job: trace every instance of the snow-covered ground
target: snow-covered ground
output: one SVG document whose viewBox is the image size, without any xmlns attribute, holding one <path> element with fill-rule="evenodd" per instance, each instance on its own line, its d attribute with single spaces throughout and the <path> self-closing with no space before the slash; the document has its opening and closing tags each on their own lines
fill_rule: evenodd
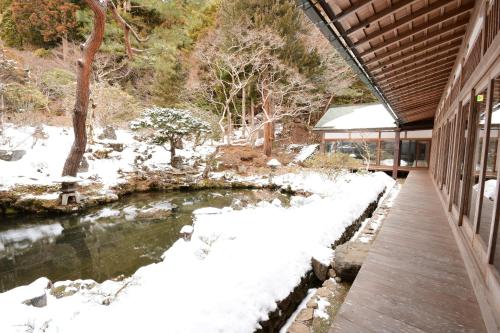
<svg viewBox="0 0 500 333">
<path fill-rule="evenodd" d="M 180 238 L 164 255 L 162 262 L 143 267 L 122 282 L 110 281 L 95 285 L 90 281 L 73 295 L 57 299 L 42 288 L 47 281 L 38 279 L 33 286 L 20 287 L 0 295 L 0 308 L 2 312 L 0 332 L 135 332 L 161 332 L 178 333 L 203 332 L 208 333 L 253 332 L 261 321 L 266 320 L 269 313 L 276 309 L 276 303 L 287 296 L 311 267 L 311 257 L 328 263 L 332 255 L 331 245 L 355 219 L 359 217 L 370 203 L 374 201 L 386 186 L 393 186 L 393 180 L 383 173 L 367 174 L 347 174 L 333 181 L 318 173 L 303 173 L 272 177 L 272 182 L 279 186 L 314 193 L 309 198 L 293 197 L 289 208 L 282 207 L 278 201 L 265 202 L 240 210 L 227 209 L 198 211 L 194 218 L 194 231 L 190 242 Z M 24 305 L 22 301 L 30 297 L 39 296 L 41 292 L 47 292 L 48 305 L 40 308 Z M 56 287 L 75 283 L 59 282 Z"/>
<path fill-rule="evenodd" d="M 60 178 L 65 161 L 73 141 L 73 130 L 69 128 L 48 126 L 41 125 L 42 134 L 33 127 L 22 127 L 6 124 L 0 142 L 0 150 L 25 150 L 25 155 L 18 161 L 5 161 L 0 159 L 0 190 L 7 190 L 17 185 L 55 185 Z M 167 170 L 171 168 L 169 151 L 159 146 L 147 144 L 134 138 L 135 133 L 128 130 L 116 130 L 117 140 L 97 140 L 95 144 L 88 145 L 88 151 L 85 155 L 89 164 L 89 170 L 78 174 L 82 184 L 98 183 L 103 185 L 105 189 L 112 187 L 124 181 L 127 174 L 144 167 L 154 170 Z M 184 149 L 177 149 L 177 155 L 182 156 L 189 164 L 193 164 L 196 158 L 203 158 L 215 151 L 215 146 L 205 145 L 195 147 L 190 143 L 186 141 Z M 99 158 L 93 157 L 96 152 L 108 153 L 108 158 Z M 109 147 L 118 144 L 123 144 L 123 151 L 118 151 Z M 99 134 L 100 130 L 95 130 Z M 146 160 L 137 160 L 137 158 Z"/>
</svg>

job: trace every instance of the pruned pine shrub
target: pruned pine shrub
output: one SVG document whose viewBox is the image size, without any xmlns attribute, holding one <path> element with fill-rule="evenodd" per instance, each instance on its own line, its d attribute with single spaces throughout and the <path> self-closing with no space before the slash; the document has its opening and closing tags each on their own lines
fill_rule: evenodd
<svg viewBox="0 0 500 333">
<path fill-rule="evenodd" d="M 130 123 L 132 130 L 149 129 L 153 132 L 148 136 L 148 140 L 153 144 L 160 145 L 166 149 L 165 145 L 168 143 L 170 147 L 171 161 L 175 156 L 175 143 L 185 138 L 190 138 L 198 142 L 210 133 L 210 127 L 207 123 L 195 117 L 187 110 L 157 107 L 147 108 L 140 118 Z"/>
<path fill-rule="evenodd" d="M 330 178 L 335 179 L 339 176 L 347 172 L 351 172 L 352 170 L 360 167 L 361 163 L 357 160 L 352 157 L 348 154 L 337 152 L 338 153 L 327 154 L 323 153 L 317 154 L 304 162 L 304 166 L 309 168 L 316 169 L 320 170 L 328 175 Z"/>
</svg>

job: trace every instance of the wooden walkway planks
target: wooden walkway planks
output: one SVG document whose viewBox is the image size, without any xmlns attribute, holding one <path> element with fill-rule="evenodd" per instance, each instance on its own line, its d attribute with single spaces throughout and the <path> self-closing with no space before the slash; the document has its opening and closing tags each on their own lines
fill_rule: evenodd
<svg viewBox="0 0 500 333">
<path fill-rule="evenodd" d="M 461 256 L 435 188 L 427 171 L 411 171 L 384 223 L 344 303 L 338 313 L 329 333 L 352 332 L 486 332 L 482 316 Z"/>
</svg>

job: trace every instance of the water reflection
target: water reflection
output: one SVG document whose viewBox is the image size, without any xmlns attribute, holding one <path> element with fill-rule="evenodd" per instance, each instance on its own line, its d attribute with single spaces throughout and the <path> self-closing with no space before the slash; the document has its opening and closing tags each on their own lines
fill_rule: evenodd
<svg viewBox="0 0 500 333">
<path fill-rule="evenodd" d="M 44 218 L 36 217 L 13 218 L 0 224 L 0 292 L 29 283 L 41 276 L 45 276 L 54 281 L 91 278 L 99 282 L 122 274 L 130 275 L 140 267 L 160 260 L 161 254 L 179 238 L 179 230 L 183 225 L 192 223 L 192 212 L 196 209 L 209 206 L 221 208 L 227 206 L 233 206 L 237 208 L 263 200 L 271 200 L 277 197 L 285 203 L 289 199 L 280 194 L 263 191 L 244 190 L 238 191 L 221 190 L 215 192 L 211 191 L 137 194 L 126 198 L 118 203 L 96 209 L 83 215 Z"/>
</svg>

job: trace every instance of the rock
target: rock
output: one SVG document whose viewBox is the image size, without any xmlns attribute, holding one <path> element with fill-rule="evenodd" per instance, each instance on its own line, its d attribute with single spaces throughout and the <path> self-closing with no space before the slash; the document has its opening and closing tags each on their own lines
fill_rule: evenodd
<svg viewBox="0 0 500 333">
<path fill-rule="evenodd" d="M 23 304 L 30 306 L 39 307 L 39 308 L 44 307 L 47 305 L 47 296 L 45 292 L 41 295 L 24 301 Z"/>
<path fill-rule="evenodd" d="M 317 300 L 314 297 L 312 298 L 308 301 L 306 305 L 308 307 L 306 308 L 317 309 L 318 307 Z"/>
<path fill-rule="evenodd" d="M 108 125 L 98 137 L 99 140 L 106 140 L 104 139 L 112 140 L 116 140 L 117 138 L 116 133 L 113 127 L 109 126 Z"/>
<path fill-rule="evenodd" d="M 81 173 L 88 172 L 89 168 L 89 164 L 86 157 L 85 156 L 83 157 L 78 169 L 78 173 Z"/>
<path fill-rule="evenodd" d="M 288 330 L 287 333 L 310 333 L 310 331 L 309 327 L 302 323 L 296 322 L 292 324 Z"/>
<path fill-rule="evenodd" d="M 179 169 L 182 167 L 183 161 L 181 156 L 175 156 L 172 158 L 171 165 L 173 167 Z"/>
<path fill-rule="evenodd" d="M 184 240 L 189 241 L 191 240 L 192 234 L 194 230 L 193 226 L 189 225 L 185 225 L 181 228 L 180 233 Z"/>
<path fill-rule="evenodd" d="M 297 316 L 296 319 L 297 322 L 308 322 L 312 321 L 313 317 L 314 310 L 311 308 L 305 308 L 300 311 Z"/>
<path fill-rule="evenodd" d="M 329 266 L 326 265 L 320 262 L 314 258 L 312 258 L 312 265 L 315 276 L 321 281 L 325 281 L 328 277 L 328 274 Z"/>
<path fill-rule="evenodd" d="M 334 292 L 336 290 L 337 286 L 337 285 L 334 279 L 329 279 L 325 281 L 322 286 L 329 289 L 330 291 Z"/>
<path fill-rule="evenodd" d="M 118 152 L 122 152 L 124 150 L 124 146 L 123 143 L 108 143 L 107 142 L 106 147 Z"/>
<path fill-rule="evenodd" d="M 334 278 L 336 277 L 336 273 L 334 269 L 330 269 L 329 268 L 328 273 L 330 277 L 330 278 Z"/>
<path fill-rule="evenodd" d="M 26 151 L 24 150 L 0 150 L 0 160 L 8 161 L 12 162 L 13 161 L 17 161 L 21 159 L 26 153 Z"/>
<path fill-rule="evenodd" d="M 109 158 L 109 154 L 114 150 L 107 148 L 105 149 L 97 150 L 91 155 L 97 159 L 105 159 Z"/>
<path fill-rule="evenodd" d="M 323 297 L 327 297 L 331 296 L 332 293 L 328 288 L 324 287 L 320 287 L 316 292 L 316 296 Z"/>
<path fill-rule="evenodd" d="M 335 258 L 333 264 L 335 270 L 338 277 L 345 281 L 352 282 L 355 278 L 361 267 L 361 266 L 367 255 L 369 250 L 369 244 L 360 242 L 348 242 L 338 246 L 335 250 Z"/>
<path fill-rule="evenodd" d="M 341 278 L 337 276 L 336 278 L 335 276 L 335 280 L 337 283 L 341 283 L 342 281 L 342 279 Z"/>
<path fill-rule="evenodd" d="M 267 166 L 271 167 L 272 168 L 277 168 L 281 166 L 282 164 L 276 159 L 271 159 L 271 160 L 267 162 Z"/>
</svg>

